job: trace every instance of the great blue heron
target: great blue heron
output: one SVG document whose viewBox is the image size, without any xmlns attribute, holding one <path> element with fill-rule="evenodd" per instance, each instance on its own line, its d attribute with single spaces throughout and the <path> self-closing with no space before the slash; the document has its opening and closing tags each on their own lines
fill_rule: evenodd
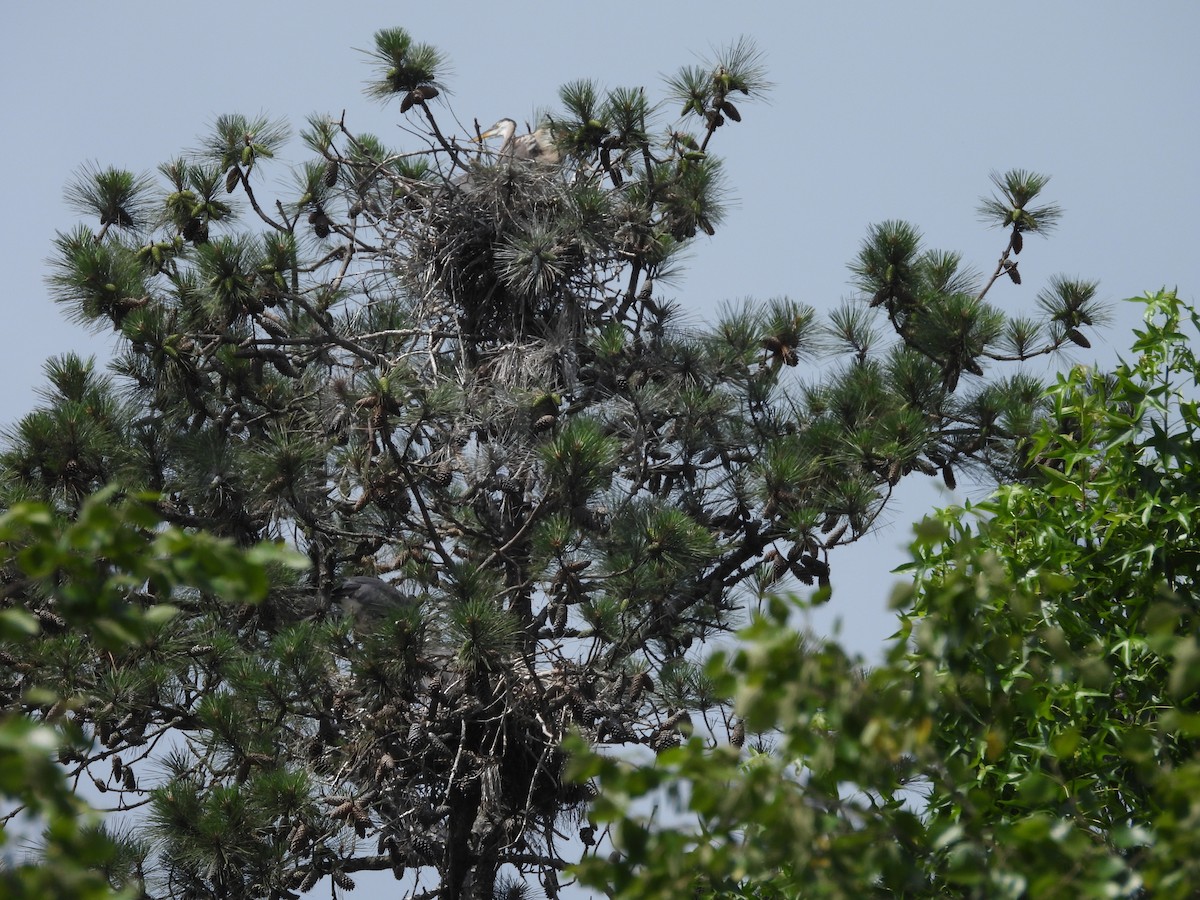
<svg viewBox="0 0 1200 900">
<path fill-rule="evenodd" d="M 490 138 L 499 137 L 503 139 L 497 155 L 504 157 L 532 160 L 549 164 L 557 164 L 561 158 L 559 152 L 546 128 L 539 128 L 528 134 L 516 136 L 516 122 L 509 118 L 502 118 L 491 127 L 480 135 L 479 140 L 484 141 Z"/>
<path fill-rule="evenodd" d="M 340 601 L 343 611 L 350 617 L 359 622 L 382 620 L 420 602 L 414 597 L 403 593 L 390 583 L 378 577 L 359 575 L 346 578 L 332 593 L 334 598 Z"/>
</svg>

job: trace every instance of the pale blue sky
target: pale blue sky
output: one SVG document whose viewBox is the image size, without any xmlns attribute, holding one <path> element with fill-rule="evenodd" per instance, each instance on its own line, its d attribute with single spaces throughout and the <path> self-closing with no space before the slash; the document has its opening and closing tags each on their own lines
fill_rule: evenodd
<svg viewBox="0 0 1200 900">
<path fill-rule="evenodd" d="M 350 127 L 397 140 L 398 110 L 366 100 L 360 90 L 369 73 L 362 53 L 377 28 L 400 26 L 443 49 L 453 61 L 451 106 L 463 122 L 527 117 L 554 102 L 561 82 L 590 76 L 609 86 L 646 84 L 654 97 L 662 75 L 745 33 L 759 43 L 776 87 L 769 103 L 743 107 L 744 122 L 717 135 L 736 201 L 718 235 L 695 244 L 687 274 L 673 289 L 695 321 L 711 314 L 722 301 L 786 294 L 825 309 L 849 294 L 847 267 L 870 223 L 899 217 L 919 225 L 931 246 L 961 250 L 980 270 L 992 267 L 1005 239 L 981 227 L 974 210 L 991 170 L 1021 167 L 1053 174 L 1048 196 L 1067 210 L 1059 232 L 1048 241 L 1030 240 L 1021 258 L 1022 288 L 1000 283 L 991 298 L 1010 310 L 1032 310 L 1039 285 L 1056 272 L 1100 280 L 1102 295 L 1112 300 L 1176 284 L 1190 301 L 1200 289 L 1198 127 L 1200 4 L 1091 2 L 732 2 L 476 3 L 110 2 L 9 4 L 0 67 L 4 210 L 1 248 L 8 277 L 0 358 L 0 424 L 9 425 L 33 406 L 44 358 L 71 349 L 107 355 L 110 340 L 84 335 L 47 300 L 43 282 L 53 234 L 75 220 L 61 199 L 63 184 L 87 160 L 144 171 L 190 146 L 219 113 L 267 111 L 300 127 L 309 113 L 346 113 Z M 832 557 L 835 597 L 814 620 L 823 629 L 840 616 L 849 647 L 872 656 L 893 627 L 884 607 L 911 520 L 943 498 L 927 484 L 906 488 L 889 527 Z M 1136 320 L 1131 306 L 1080 361 L 1111 360 Z"/>
<path fill-rule="evenodd" d="M 64 182 L 87 160 L 145 171 L 196 142 L 218 113 L 265 111 L 300 127 L 309 113 L 346 113 L 349 126 L 398 141 L 398 110 L 368 101 L 360 91 L 369 71 L 362 53 L 377 28 L 401 25 L 444 50 L 453 62 L 451 105 L 461 120 L 529 119 L 536 109 L 554 104 L 560 83 L 590 76 L 609 86 L 646 84 L 654 97 L 663 75 L 743 33 L 758 42 L 776 85 L 769 103 L 744 107 L 744 121 L 717 135 L 736 202 L 716 237 L 698 242 L 674 292 L 697 322 L 728 300 L 784 294 L 826 309 L 850 293 L 846 268 L 871 222 L 904 217 L 921 227 L 930 246 L 961 250 L 979 269 L 991 269 L 1005 239 L 978 223 L 974 209 L 991 170 L 1022 167 L 1053 174 L 1048 195 L 1067 210 L 1060 229 L 1049 241 L 1029 240 L 1020 262 L 1025 285 L 999 284 L 990 298 L 1010 310 L 1031 310 L 1043 279 L 1057 273 L 1099 279 L 1103 296 L 1114 300 L 1168 284 L 1194 300 L 1200 280 L 1196 217 L 1200 186 L 1197 167 L 1200 5 L 1191 2 L 809 3 L 655 2 L 450 4 L 272 2 L 26 3 L 8 10 L 0 70 L 5 208 L 2 250 L 9 277 L 0 368 L 0 423 L 8 425 L 33 406 L 44 358 L 70 349 L 107 354 L 110 340 L 85 335 L 47 300 L 43 282 L 53 234 L 75 220 L 61 199 Z M 883 609 L 910 520 L 940 499 L 928 485 L 907 489 L 887 528 L 832 558 L 836 595 L 817 623 L 844 616 L 847 644 L 872 655 L 892 626 Z M 1080 361 L 1110 360 L 1135 320 L 1130 307 Z"/>
</svg>

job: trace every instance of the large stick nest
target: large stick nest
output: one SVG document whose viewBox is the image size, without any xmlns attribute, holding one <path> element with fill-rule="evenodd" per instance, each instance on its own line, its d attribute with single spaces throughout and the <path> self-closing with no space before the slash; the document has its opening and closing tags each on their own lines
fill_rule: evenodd
<svg viewBox="0 0 1200 900">
<path fill-rule="evenodd" d="M 606 217 L 593 213 L 599 193 L 569 183 L 561 169 L 517 160 L 491 165 L 474 165 L 467 177 L 431 192 L 425 214 L 409 239 L 409 251 L 400 263 L 400 276 L 408 281 L 412 293 L 440 306 L 454 308 L 464 347 L 474 350 L 529 338 L 543 338 L 560 326 L 565 312 L 572 321 L 596 283 L 590 270 L 607 255 Z"/>
</svg>

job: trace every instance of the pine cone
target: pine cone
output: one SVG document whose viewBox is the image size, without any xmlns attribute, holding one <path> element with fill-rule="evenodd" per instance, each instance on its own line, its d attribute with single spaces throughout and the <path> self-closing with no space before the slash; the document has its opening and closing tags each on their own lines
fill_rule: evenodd
<svg viewBox="0 0 1200 900">
<path fill-rule="evenodd" d="M 848 523 L 843 523 L 830 534 L 829 534 L 825 541 L 825 546 L 828 547 L 836 545 L 840 539 L 844 536 L 848 528 Z"/>
<path fill-rule="evenodd" d="M 308 870 L 299 885 L 299 889 L 303 892 L 307 892 L 314 887 L 321 876 L 319 869 L 315 865 Z"/>
<path fill-rule="evenodd" d="M 33 614 L 38 620 L 43 629 L 51 631 L 60 631 L 66 629 L 66 621 L 62 617 L 50 610 L 41 608 L 33 611 Z"/>
<path fill-rule="evenodd" d="M 394 758 L 389 754 L 385 753 L 380 757 L 375 768 L 374 776 L 375 782 L 381 782 L 391 772 L 395 769 L 396 764 Z"/>
<path fill-rule="evenodd" d="M 292 830 L 288 838 L 288 850 L 294 854 L 299 854 L 303 848 L 307 845 L 309 834 L 309 826 L 303 822 L 299 822 Z"/>
<path fill-rule="evenodd" d="M 790 564 L 788 560 L 784 557 L 776 554 L 772 564 L 772 581 L 778 581 L 783 578 L 789 568 Z"/>
<path fill-rule="evenodd" d="M 409 750 L 413 752 L 417 752 L 423 747 L 426 742 L 426 737 L 423 727 L 418 723 L 415 722 L 410 725 L 406 739 L 406 745 Z"/>
<path fill-rule="evenodd" d="M 184 225 L 181 232 L 182 237 L 186 240 L 195 244 L 200 244 L 207 243 L 209 231 L 206 223 L 198 217 L 191 217 Z"/>
<path fill-rule="evenodd" d="M 653 681 L 650 675 L 646 672 L 640 672 L 632 677 L 630 684 L 625 696 L 625 703 L 635 703 L 639 701 L 644 693 L 653 690 Z"/>
<path fill-rule="evenodd" d="M 503 492 L 512 496 L 521 496 L 524 492 L 524 486 L 521 482 L 514 478 L 502 478 L 497 481 L 498 488 Z"/>
<path fill-rule="evenodd" d="M 661 730 L 655 732 L 650 741 L 650 747 L 656 753 L 660 753 L 672 748 L 680 745 L 681 741 L 680 735 L 676 732 L 672 730 L 665 731 Z"/>
<path fill-rule="evenodd" d="M 331 231 L 331 221 L 327 216 L 321 207 L 317 207 L 308 217 L 308 221 L 317 237 L 322 239 L 328 237 Z"/>
<path fill-rule="evenodd" d="M 405 872 L 405 860 L 401 854 L 394 839 L 389 836 L 386 841 L 386 850 L 394 877 L 398 880 L 403 879 Z"/>
<path fill-rule="evenodd" d="M 438 853 L 437 845 L 429 838 L 425 835 L 417 834 L 412 837 L 411 841 L 411 845 L 415 853 L 425 862 L 431 864 L 436 864 Z"/>
<path fill-rule="evenodd" d="M 691 720 L 690 716 L 686 710 L 680 710 L 673 714 L 664 721 L 660 727 L 663 729 L 675 729 L 681 724 L 686 722 L 687 727 L 691 727 Z"/>
<path fill-rule="evenodd" d="M 811 556 L 806 556 L 805 561 L 807 569 L 819 578 L 827 578 L 830 573 L 830 567 L 824 560 Z"/>
</svg>

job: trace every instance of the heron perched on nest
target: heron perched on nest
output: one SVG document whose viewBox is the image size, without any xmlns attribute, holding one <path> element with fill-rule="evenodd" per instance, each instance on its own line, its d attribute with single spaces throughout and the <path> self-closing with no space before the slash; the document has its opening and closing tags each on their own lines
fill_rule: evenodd
<svg viewBox="0 0 1200 900">
<path fill-rule="evenodd" d="M 550 164 L 557 164 L 562 158 L 548 130 L 544 127 L 520 136 L 516 135 L 516 122 L 510 118 L 502 118 L 478 137 L 481 142 L 496 137 L 503 138 L 498 153 L 500 157 L 529 160 Z"/>
</svg>

